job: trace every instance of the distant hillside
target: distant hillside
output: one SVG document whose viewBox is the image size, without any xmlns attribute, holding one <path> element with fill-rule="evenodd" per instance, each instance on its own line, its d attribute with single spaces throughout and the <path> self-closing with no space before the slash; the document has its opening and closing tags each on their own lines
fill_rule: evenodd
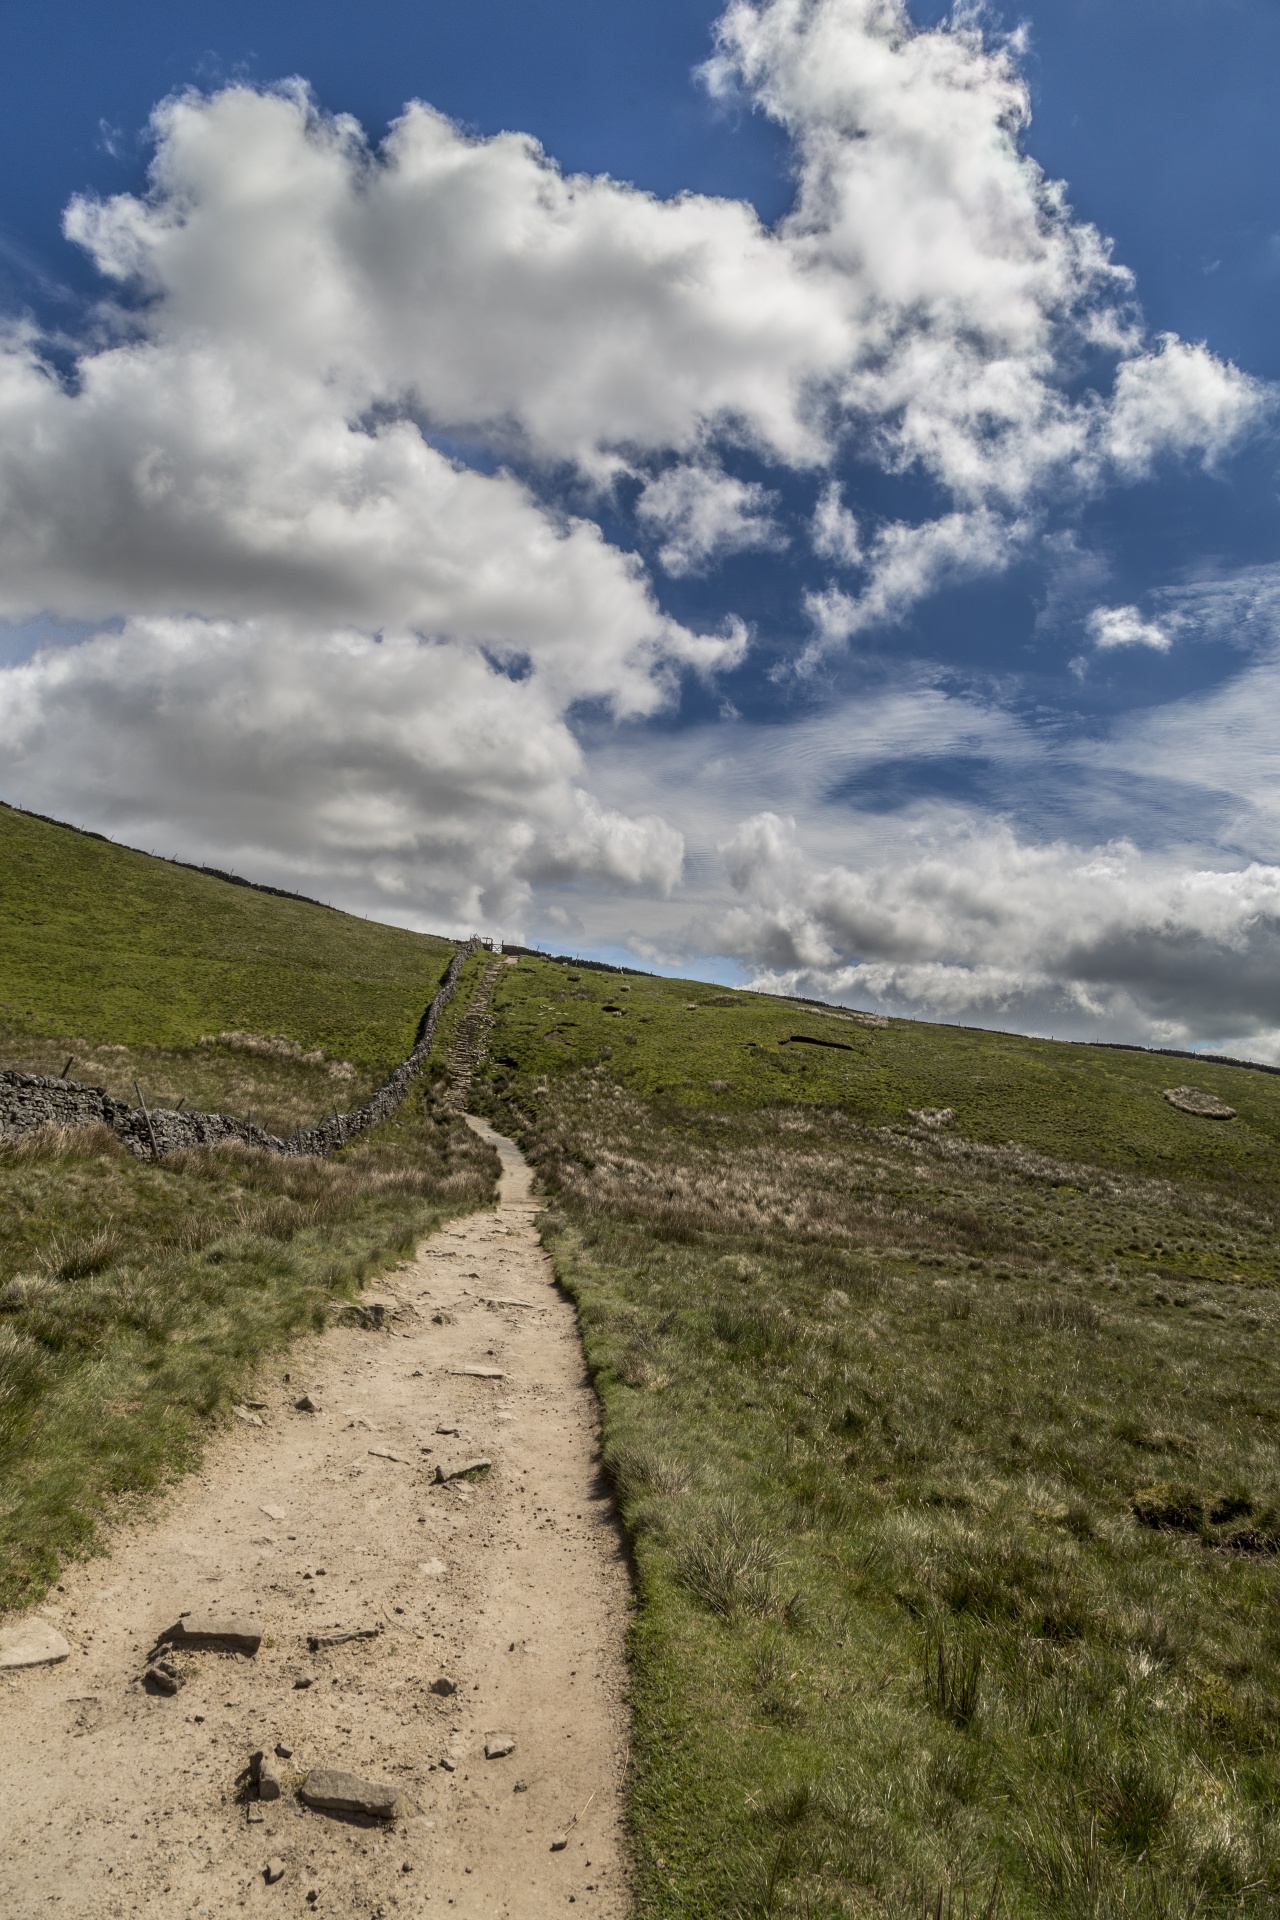
<svg viewBox="0 0 1280 1920">
<path fill-rule="evenodd" d="M 52 1034 L 126 1045 L 190 1046 L 202 1036 L 230 1029 L 288 1036 L 302 1045 L 369 1067 L 383 1067 L 407 1053 L 420 1016 L 454 947 L 452 942 L 363 920 L 309 901 L 247 886 L 135 851 L 0 804 L 0 1047 Z"/>
</svg>

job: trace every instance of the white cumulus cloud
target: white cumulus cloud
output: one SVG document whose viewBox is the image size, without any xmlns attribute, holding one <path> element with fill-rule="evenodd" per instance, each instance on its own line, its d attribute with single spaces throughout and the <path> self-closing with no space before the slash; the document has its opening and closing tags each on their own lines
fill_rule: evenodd
<svg viewBox="0 0 1280 1920">
<path fill-rule="evenodd" d="M 1138 608 L 1127 605 L 1118 607 L 1097 607 L 1091 612 L 1088 622 L 1088 631 L 1096 647 L 1103 650 L 1131 646 L 1142 646 L 1158 651 L 1168 651 L 1171 645 L 1171 637 L 1165 629 L 1154 622 L 1144 619 Z"/>
<path fill-rule="evenodd" d="M 756 549 L 779 550 L 787 540 L 771 515 L 776 499 L 759 483 L 741 481 L 717 468 L 694 464 L 671 467 L 646 483 L 637 501 L 637 517 L 648 530 L 665 538 L 657 556 L 665 571 L 676 577 L 704 569 L 709 562 L 734 552 Z"/>
</svg>

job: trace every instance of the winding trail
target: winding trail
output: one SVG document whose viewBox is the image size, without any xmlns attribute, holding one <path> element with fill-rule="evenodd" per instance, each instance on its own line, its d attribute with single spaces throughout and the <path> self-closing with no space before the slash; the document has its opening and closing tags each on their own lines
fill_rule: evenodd
<svg viewBox="0 0 1280 1920">
<path fill-rule="evenodd" d="M 63 1664 L 0 1676 L 0 1912 L 9 1920 L 114 1920 L 115 1916 L 333 1915 L 335 1920 L 448 1915 L 526 1920 L 574 1912 L 619 1920 L 630 1910 L 621 1810 L 627 1748 L 624 1646 L 631 1596 L 622 1543 L 597 1464 L 596 1403 L 585 1374 L 573 1311 L 557 1290 L 536 1233 L 530 1171 L 516 1147 L 470 1116 L 503 1157 L 499 1207 L 446 1225 L 376 1290 L 388 1305 L 382 1330 L 338 1327 L 295 1345 L 260 1390 L 259 1427 L 243 1422 L 210 1445 L 201 1471 L 179 1482 L 145 1520 L 120 1527 L 108 1558 L 72 1568 L 41 1610 L 73 1648 Z M 140 1682 L 152 1641 L 186 1609 L 254 1614 L 266 1630 L 257 1656 L 185 1652 L 174 1662 L 186 1678 L 175 1698 L 151 1696 Z M 307 1767 L 328 1764 L 396 1785 L 413 1810 L 389 1827 L 305 1810 L 292 1788 Z M 236 1782 L 254 1748 L 290 1747 L 281 1799 L 244 1804 Z M 474 1480 L 433 1481 L 434 1470 L 483 1455 L 493 1466 Z M 307 1634 L 372 1628 L 376 1636 L 310 1652 Z M 487 1760 L 486 1739 L 514 1736 L 513 1752 Z M 430 1691 L 442 1674 L 458 1683 L 451 1695 Z M 285 1870 L 273 1885 L 264 1876 L 273 1857 Z M 304 1389 L 321 1411 L 294 1409 Z"/>
</svg>

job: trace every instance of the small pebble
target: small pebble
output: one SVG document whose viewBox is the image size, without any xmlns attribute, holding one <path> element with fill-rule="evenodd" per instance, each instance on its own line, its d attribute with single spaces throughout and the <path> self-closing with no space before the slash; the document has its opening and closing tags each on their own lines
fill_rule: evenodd
<svg viewBox="0 0 1280 1920">
<path fill-rule="evenodd" d="M 310 1687 L 314 1684 L 314 1676 L 307 1674 L 303 1674 L 296 1677 L 293 1684 L 295 1690 L 303 1690 Z"/>
<path fill-rule="evenodd" d="M 285 1872 L 284 1862 L 277 1856 L 273 1856 L 266 1864 L 263 1870 L 264 1881 L 269 1885 L 275 1884 L 282 1878 Z"/>
<path fill-rule="evenodd" d="M 553 1836 L 550 1844 L 550 1851 L 555 1852 L 565 1850 L 568 1845 L 568 1836 L 564 1834 L 558 1834 Z"/>
<path fill-rule="evenodd" d="M 275 1747 L 275 1752 L 278 1757 L 285 1759 L 291 1758 L 293 1754 L 293 1748 L 282 1742 L 278 1742 Z"/>
<path fill-rule="evenodd" d="M 319 1405 L 310 1394 L 304 1394 L 295 1401 L 295 1409 L 301 1412 L 313 1414 L 320 1411 Z M 314 1896 L 308 1894 L 309 1899 Z"/>
</svg>

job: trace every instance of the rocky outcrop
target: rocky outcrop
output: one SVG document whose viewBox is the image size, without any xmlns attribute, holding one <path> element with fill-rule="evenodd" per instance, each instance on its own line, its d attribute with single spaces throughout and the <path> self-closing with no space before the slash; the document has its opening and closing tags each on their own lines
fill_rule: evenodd
<svg viewBox="0 0 1280 1920">
<path fill-rule="evenodd" d="M 0 1071 L 0 1138 L 26 1133 L 46 1124 L 79 1127 L 105 1124 L 138 1157 L 158 1158 L 177 1149 L 221 1144 L 233 1140 L 280 1155 L 325 1156 L 387 1118 L 399 1107 L 431 1050 L 439 1020 L 455 993 L 465 960 L 479 943 L 472 941 L 456 951 L 439 989 L 422 1017 L 412 1050 L 364 1105 L 348 1113 L 336 1113 L 311 1128 L 301 1129 L 285 1140 L 246 1120 L 227 1115 L 130 1106 L 97 1088 L 62 1079 L 13 1071 Z"/>
</svg>

